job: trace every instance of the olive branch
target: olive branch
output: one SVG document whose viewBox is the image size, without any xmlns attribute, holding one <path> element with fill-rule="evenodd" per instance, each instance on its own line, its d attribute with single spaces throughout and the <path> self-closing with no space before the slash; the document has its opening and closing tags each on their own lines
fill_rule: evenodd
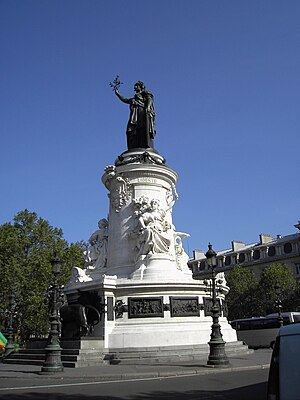
<svg viewBox="0 0 300 400">
<path fill-rule="evenodd" d="M 119 89 L 120 85 L 124 83 L 120 81 L 119 75 L 117 75 L 113 82 L 111 82 L 109 83 L 110 87 L 112 87 L 114 91 Z"/>
</svg>

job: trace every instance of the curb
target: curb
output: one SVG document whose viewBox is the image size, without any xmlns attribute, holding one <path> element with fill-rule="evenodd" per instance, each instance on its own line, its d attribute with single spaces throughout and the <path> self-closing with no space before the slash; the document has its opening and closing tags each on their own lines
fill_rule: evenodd
<svg viewBox="0 0 300 400">
<path fill-rule="evenodd" d="M 269 369 L 269 364 L 259 364 L 257 365 L 229 367 L 223 368 L 208 368 L 204 365 L 200 368 L 193 368 L 185 370 L 182 369 L 170 371 L 136 372 L 132 372 L 101 375 L 94 375 L 78 376 L 66 375 L 63 373 L 58 373 L 46 375 L 45 374 L 41 375 L 37 372 L 32 372 L 31 376 L 19 376 L 6 375 L 1 374 L 1 380 L 6 379 L 39 380 L 45 379 L 46 381 L 57 379 L 61 381 L 68 380 L 79 380 L 83 382 L 88 379 L 95 382 L 100 382 L 118 380 L 146 379 L 167 378 L 197 375 L 206 375 L 220 373 L 244 371 L 264 369 Z"/>
</svg>

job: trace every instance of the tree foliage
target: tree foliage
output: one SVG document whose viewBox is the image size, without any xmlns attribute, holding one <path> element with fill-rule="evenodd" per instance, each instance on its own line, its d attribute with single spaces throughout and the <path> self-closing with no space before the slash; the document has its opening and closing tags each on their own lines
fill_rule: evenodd
<svg viewBox="0 0 300 400">
<path fill-rule="evenodd" d="M 226 276 L 227 283 L 230 288 L 230 291 L 227 297 L 229 315 L 227 316 L 230 320 L 238 318 L 243 318 L 247 317 L 252 316 L 255 311 L 255 307 L 254 294 L 257 291 L 258 283 L 253 273 L 249 269 L 236 265 Z"/>
<path fill-rule="evenodd" d="M 293 303 L 293 298 L 297 287 L 296 280 L 292 271 L 290 267 L 285 264 L 280 263 L 276 264 L 272 264 L 266 267 L 262 273 L 259 286 L 258 297 L 261 301 L 260 308 L 263 315 L 277 311 L 274 306 L 277 294 L 276 295 L 275 285 L 279 283 L 280 289 L 280 295 L 282 302 L 283 311 L 293 311 L 294 304 Z"/>
<path fill-rule="evenodd" d="M 229 316 L 230 320 L 239 318 L 243 318 L 255 316 L 262 316 L 269 313 L 278 312 L 275 305 L 278 294 L 275 289 L 276 284 L 280 284 L 280 297 L 282 301 L 282 311 L 295 311 L 300 305 L 300 291 L 293 273 L 288 265 L 282 264 L 271 264 L 264 269 L 258 282 L 254 275 L 248 268 L 237 265 L 226 275 L 227 283 L 230 288 L 230 291 L 227 297 Z"/>
<path fill-rule="evenodd" d="M 55 252 L 61 258 L 62 270 L 59 283 L 64 284 L 68 281 L 73 266 L 82 267 L 83 263 L 82 253 L 83 243 L 69 244 L 64 240 L 62 230 L 51 226 L 49 222 L 37 216 L 36 212 L 30 212 L 26 209 L 15 216 L 12 223 L 4 223 L 0 228 L 0 328 L 6 325 L 5 319 L 8 307 L 8 296 L 13 292 L 16 297 L 16 322 L 23 338 L 33 335 L 37 336 L 48 333 L 48 310 L 44 300 L 52 278 L 51 260 Z"/>
</svg>

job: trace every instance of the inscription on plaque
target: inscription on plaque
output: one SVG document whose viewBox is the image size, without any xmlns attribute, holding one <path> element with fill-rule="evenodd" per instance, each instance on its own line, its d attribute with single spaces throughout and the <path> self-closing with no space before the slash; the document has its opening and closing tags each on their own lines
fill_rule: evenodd
<svg viewBox="0 0 300 400">
<path fill-rule="evenodd" d="M 198 297 L 170 297 L 170 305 L 171 317 L 182 317 L 195 316 L 199 316 L 199 306 Z"/>
<path fill-rule="evenodd" d="M 205 316 L 212 316 L 212 307 L 213 305 L 212 298 L 203 298 L 204 308 L 204 312 Z M 217 303 L 219 310 L 219 314 L 221 317 L 221 304 L 220 299 L 217 299 Z"/>
<path fill-rule="evenodd" d="M 157 183 L 157 179 L 156 178 L 140 177 L 142 178 L 138 178 L 138 182 L 143 183 Z"/>
<path fill-rule="evenodd" d="M 128 298 L 128 318 L 133 318 L 164 317 L 163 304 L 163 297 L 152 297 L 150 298 Z"/>
</svg>

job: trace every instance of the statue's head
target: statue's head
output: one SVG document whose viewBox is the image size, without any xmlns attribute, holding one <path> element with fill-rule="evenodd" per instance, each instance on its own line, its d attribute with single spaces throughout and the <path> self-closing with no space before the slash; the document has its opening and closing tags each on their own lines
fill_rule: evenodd
<svg viewBox="0 0 300 400">
<path fill-rule="evenodd" d="M 108 226 L 108 223 L 107 219 L 104 218 L 104 219 L 99 220 L 98 224 L 99 228 L 104 228 Z"/>
<path fill-rule="evenodd" d="M 141 81 L 139 81 L 135 83 L 134 88 L 135 92 L 139 93 L 140 92 L 144 91 L 146 88 L 143 82 Z"/>
<path fill-rule="evenodd" d="M 152 199 L 150 205 L 151 203 L 151 208 L 154 209 L 158 209 L 160 205 L 160 201 L 157 199 Z"/>
</svg>

